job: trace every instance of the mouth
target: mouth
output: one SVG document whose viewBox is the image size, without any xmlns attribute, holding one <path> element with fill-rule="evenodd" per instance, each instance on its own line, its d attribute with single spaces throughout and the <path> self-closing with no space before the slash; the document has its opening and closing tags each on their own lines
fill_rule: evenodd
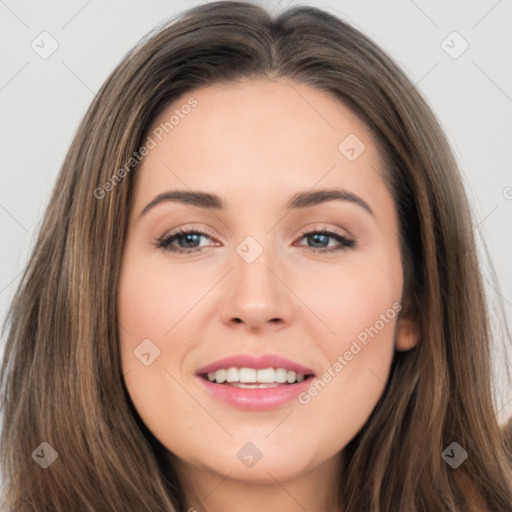
<svg viewBox="0 0 512 512">
<path fill-rule="evenodd" d="M 268 355 L 257 357 L 246 355 L 238 355 L 218 361 L 200 369 L 196 374 L 199 383 L 203 390 L 212 398 L 237 409 L 257 411 L 278 408 L 294 400 L 298 394 L 306 390 L 315 378 L 315 374 L 312 370 L 290 360 L 276 355 Z"/>
</svg>

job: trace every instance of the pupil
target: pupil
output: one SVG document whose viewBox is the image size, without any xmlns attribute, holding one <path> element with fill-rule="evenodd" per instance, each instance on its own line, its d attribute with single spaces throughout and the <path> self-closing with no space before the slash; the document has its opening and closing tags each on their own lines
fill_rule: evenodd
<svg viewBox="0 0 512 512">
<path fill-rule="evenodd" d="M 318 237 L 323 237 L 324 239 L 327 238 L 327 235 L 323 234 L 316 234 L 312 235 L 312 238 L 315 239 L 315 243 L 318 242 Z M 325 239 L 324 242 L 326 241 Z M 320 243 L 322 243 L 321 241 Z"/>
<path fill-rule="evenodd" d="M 181 238 L 185 238 L 186 242 L 186 243 L 191 242 L 192 242 L 191 238 L 195 237 L 196 238 L 199 236 L 196 234 L 188 234 Z M 196 241 L 197 243 L 197 240 Z"/>
</svg>

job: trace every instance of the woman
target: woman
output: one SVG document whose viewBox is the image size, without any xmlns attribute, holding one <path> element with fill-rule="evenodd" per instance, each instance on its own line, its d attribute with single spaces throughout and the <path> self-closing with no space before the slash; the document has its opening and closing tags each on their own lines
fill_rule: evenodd
<svg viewBox="0 0 512 512">
<path fill-rule="evenodd" d="M 77 133 L 63 165 L 32 256 L 10 312 L 10 328 L 2 371 L 2 457 L 6 511 L 294 510 L 329 511 L 511 510 L 512 500 L 511 435 L 497 425 L 490 386 L 490 330 L 466 196 L 449 145 L 429 106 L 395 63 L 361 33 L 328 13 L 307 6 L 289 9 L 273 20 L 262 8 L 243 2 L 216 2 L 194 8 L 166 25 L 123 59 L 96 96 Z"/>
</svg>

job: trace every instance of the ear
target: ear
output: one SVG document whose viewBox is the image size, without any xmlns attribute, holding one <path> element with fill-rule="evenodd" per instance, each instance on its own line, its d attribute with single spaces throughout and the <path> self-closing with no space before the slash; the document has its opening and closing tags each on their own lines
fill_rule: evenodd
<svg viewBox="0 0 512 512">
<path fill-rule="evenodd" d="M 395 349 L 398 351 L 407 351 L 415 347 L 419 340 L 419 334 L 420 336 L 419 328 L 416 321 L 409 317 L 400 317 L 397 322 L 396 331 L 396 336 Z"/>
</svg>

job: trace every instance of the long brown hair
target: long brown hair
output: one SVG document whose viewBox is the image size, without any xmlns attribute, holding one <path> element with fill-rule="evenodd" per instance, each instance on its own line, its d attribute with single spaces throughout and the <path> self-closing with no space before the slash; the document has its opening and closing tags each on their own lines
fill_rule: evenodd
<svg viewBox="0 0 512 512">
<path fill-rule="evenodd" d="M 470 209 L 452 151 L 434 114 L 413 84 L 387 55 L 359 31 L 325 11 L 306 6 L 292 7 L 274 18 L 261 7 L 245 2 L 225 1 L 198 6 L 170 20 L 129 52 L 104 83 L 85 115 L 63 163 L 34 248 L 8 315 L 9 329 L 1 373 L 3 424 L 0 446 L 5 498 L 1 509 L 18 512 L 179 511 L 185 507 L 182 489 L 165 449 L 142 423 L 126 391 L 121 366 L 116 301 L 119 272 L 138 154 L 153 120 L 171 102 L 196 88 L 249 77 L 294 80 L 325 91 L 351 109 L 373 133 L 387 165 L 383 172 L 398 211 L 405 278 L 402 314 L 414 317 L 421 329 L 420 343 L 412 350 L 395 354 L 387 387 L 367 423 L 347 446 L 338 493 L 345 512 L 363 512 L 467 510 L 469 497 L 460 482 L 468 481 L 490 510 L 510 510 L 512 502 L 512 473 L 510 437 L 498 425 L 490 369 L 491 328 L 476 252 Z M 455 470 L 444 461 L 441 453 L 455 441 L 469 454 L 467 460 Z M 51 454 L 50 446 L 59 456 L 46 470 L 36 463 L 36 457 Z"/>
</svg>

